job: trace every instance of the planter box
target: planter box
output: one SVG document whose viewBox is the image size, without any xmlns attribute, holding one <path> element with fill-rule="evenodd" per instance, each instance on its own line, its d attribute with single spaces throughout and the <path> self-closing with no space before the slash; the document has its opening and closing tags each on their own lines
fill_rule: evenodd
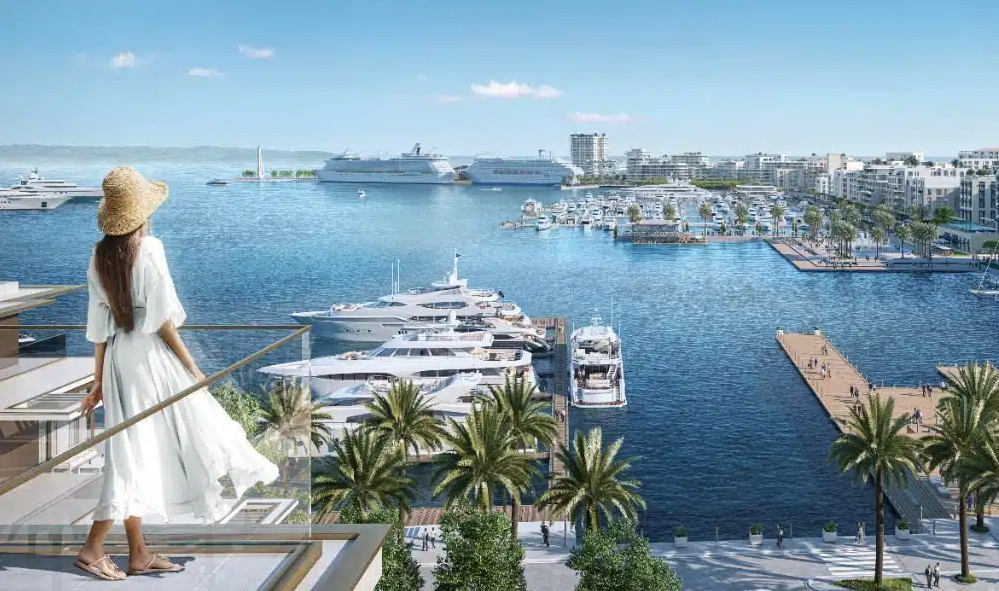
<svg viewBox="0 0 999 591">
<path fill-rule="evenodd" d="M 675 537 L 674 540 L 675 547 L 679 548 L 683 548 L 687 547 L 688 538 L 686 536 L 682 537 Z"/>
<path fill-rule="evenodd" d="M 763 541 L 763 534 L 754 535 L 750 533 L 749 538 L 750 545 L 757 546 L 762 545 Z"/>
<path fill-rule="evenodd" d="M 824 542 L 831 543 L 837 543 L 837 532 L 829 532 L 823 530 L 822 534 L 822 538 Z"/>
<path fill-rule="evenodd" d="M 910 539 L 910 530 L 908 529 L 901 530 L 896 527 L 895 530 L 895 535 L 898 540 L 906 540 Z"/>
<path fill-rule="evenodd" d="M 813 331 L 813 335 L 818 336 L 822 335 L 821 334 L 821 330 L 819 329 L 814 329 Z"/>
</svg>

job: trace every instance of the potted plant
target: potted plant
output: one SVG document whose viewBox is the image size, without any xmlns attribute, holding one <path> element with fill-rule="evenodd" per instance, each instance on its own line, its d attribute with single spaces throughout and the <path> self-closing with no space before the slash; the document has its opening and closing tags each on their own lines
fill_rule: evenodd
<svg viewBox="0 0 999 591">
<path fill-rule="evenodd" d="M 819 326 L 814 326 L 813 329 L 813 333 L 815 336 L 819 336 L 821 335 L 821 331 Z"/>
<path fill-rule="evenodd" d="M 750 545 L 758 546 L 762 545 L 763 539 L 763 528 L 761 523 L 755 523 L 750 526 L 749 539 Z"/>
<path fill-rule="evenodd" d="M 909 525 L 905 519 L 899 519 L 895 527 L 895 535 L 897 540 L 908 540 L 910 537 Z"/>
<path fill-rule="evenodd" d="M 784 331 L 781 325 L 778 325 L 776 330 L 777 336 L 782 336 L 784 333 Z"/>
<path fill-rule="evenodd" d="M 677 548 L 683 548 L 687 546 L 687 542 L 688 540 L 686 528 L 682 525 L 680 525 L 675 528 L 674 533 L 674 543 Z"/>
<path fill-rule="evenodd" d="M 836 543 L 837 539 L 837 525 L 835 521 L 831 520 L 828 520 L 823 527 L 823 531 L 822 536 L 824 542 L 831 543 Z"/>
</svg>

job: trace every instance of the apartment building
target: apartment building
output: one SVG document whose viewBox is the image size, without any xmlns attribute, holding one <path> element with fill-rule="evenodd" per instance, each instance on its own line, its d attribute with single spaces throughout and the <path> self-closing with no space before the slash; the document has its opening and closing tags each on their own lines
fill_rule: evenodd
<svg viewBox="0 0 999 591">
<path fill-rule="evenodd" d="M 961 180 L 956 210 L 959 216 L 963 222 L 987 226 L 996 227 L 997 217 L 999 213 L 999 175 L 986 175 L 966 174 Z"/>
<path fill-rule="evenodd" d="M 959 151 L 958 158 L 961 167 L 977 169 L 985 168 L 989 168 L 994 170 L 999 169 L 999 148 L 979 148 L 979 149 L 967 151 Z"/>
<path fill-rule="evenodd" d="M 758 153 L 745 155 L 745 178 L 752 179 L 762 183 L 775 184 L 775 171 L 778 163 L 786 163 L 788 160 L 788 154 L 767 153 L 759 152 Z"/>
<path fill-rule="evenodd" d="M 681 181 L 705 177 L 708 169 L 708 158 L 698 152 L 687 152 L 672 156 L 667 155 L 655 156 L 640 148 L 627 151 L 626 156 L 627 160 L 626 165 L 628 178 L 634 180 L 641 180 L 655 178 L 663 178 Z"/>
<path fill-rule="evenodd" d="M 585 175 L 602 175 L 607 173 L 608 164 L 607 153 L 607 139 L 606 134 L 570 134 L 570 151 L 572 164 L 582 169 Z"/>
</svg>

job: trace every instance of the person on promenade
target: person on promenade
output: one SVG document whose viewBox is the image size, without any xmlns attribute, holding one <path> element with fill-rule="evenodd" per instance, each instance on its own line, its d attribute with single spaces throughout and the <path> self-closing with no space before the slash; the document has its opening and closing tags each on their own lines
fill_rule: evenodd
<svg viewBox="0 0 999 591">
<path fill-rule="evenodd" d="M 426 552 L 429 548 L 430 536 L 429 532 L 429 528 L 424 529 L 423 543 L 422 550 Z"/>
<path fill-rule="evenodd" d="M 934 587 L 939 588 L 940 584 L 940 579 L 941 573 L 940 568 L 940 564 L 938 561 L 934 566 L 932 574 L 933 574 L 934 583 Z"/>
<path fill-rule="evenodd" d="M 543 541 L 546 547 L 550 547 L 549 539 L 550 531 L 548 525 L 542 520 L 541 527 L 541 532 L 543 537 Z"/>
<path fill-rule="evenodd" d="M 931 564 L 927 564 L 924 572 L 926 579 L 926 587 L 931 589 L 932 585 L 932 577 L 933 573 Z"/>
<path fill-rule="evenodd" d="M 430 540 L 431 544 L 431 548 L 435 549 L 436 547 L 436 528 L 431 528 L 431 535 Z"/>
<path fill-rule="evenodd" d="M 863 545 L 865 544 L 865 522 L 861 521 L 859 527 L 859 536 L 860 544 Z"/>
<path fill-rule="evenodd" d="M 779 524 L 776 527 L 776 546 L 779 548 L 783 548 L 783 531 Z"/>
<path fill-rule="evenodd" d="M 102 486 L 88 537 L 73 565 L 98 578 L 115 581 L 129 576 L 178 572 L 183 567 L 151 552 L 143 541 L 141 518 L 152 515 L 164 520 L 177 515 L 213 523 L 225 516 L 232 506 L 224 499 L 220 477 L 227 476 L 238 497 L 256 483 L 269 484 L 278 478 L 278 468 L 253 449 L 243 429 L 204 388 L 112 436 L 105 444 Z M 86 339 L 94 344 L 94 379 L 90 392 L 79 404 L 88 415 L 103 402 L 106 428 L 112 428 L 205 379 L 178 332 L 187 315 L 178 300 L 161 241 L 147 234 L 149 217 L 168 196 L 167 185 L 148 181 L 132 168 L 118 167 L 109 172 L 103 181 L 104 196 L 97 210 L 97 224 L 103 235 L 92 253 L 87 273 L 89 296 Z M 104 542 L 115 521 L 123 521 L 129 549 L 127 572 L 123 572 L 104 551 Z"/>
</svg>

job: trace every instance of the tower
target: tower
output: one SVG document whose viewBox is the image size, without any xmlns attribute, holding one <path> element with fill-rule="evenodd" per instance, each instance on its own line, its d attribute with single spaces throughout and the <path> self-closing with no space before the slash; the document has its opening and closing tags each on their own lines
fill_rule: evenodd
<svg viewBox="0 0 999 591">
<path fill-rule="evenodd" d="M 258 179 L 264 179 L 264 168 L 263 163 L 262 150 L 260 146 L 258 146 L 257 155 L 257 166 L 256 170 Z"/>
</svg>

